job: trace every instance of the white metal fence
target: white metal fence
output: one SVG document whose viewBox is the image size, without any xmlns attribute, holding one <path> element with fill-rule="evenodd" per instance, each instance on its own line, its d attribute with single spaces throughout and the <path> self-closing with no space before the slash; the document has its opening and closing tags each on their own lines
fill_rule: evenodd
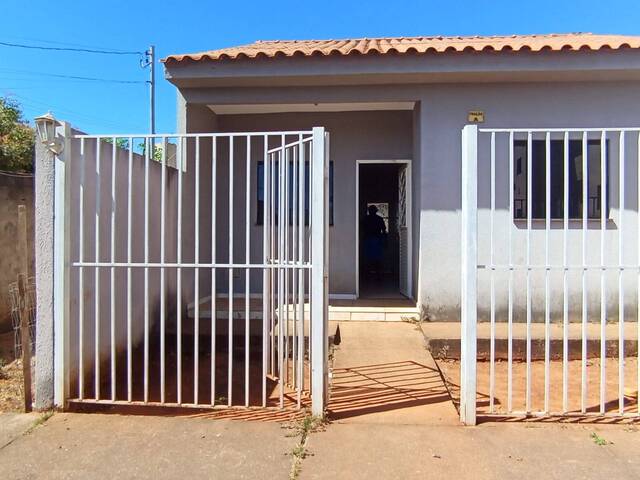
<svg viewBox="0 0 640 480">
<path fill-rule="evenodd" d="M 63 181 L 55 187 L 62 220 L 55 234 L 65 247 L 56 253 L 56 263 L 65 279 L 55 298 L 57 334 L 62 338 L 55 350 L 62 369 L 56 385 L 58 404 L 67 401 L 207 407 L 219 406 L 300 407 L 312 388 L 313 412 L 322 413 L 326 399 L 327 353 L 327 323 L 328 134 L 320 127 L 309 131 L 151 135 L 66 135 L 65 148 L 55 164 Z"/>
<path fill-rule="evenodd" d="M 480 129 L 471 124 L 462 130 L 462 184 L 461 421 L 475 425 L 476 415 L 537 416 L 639 416 L 638 317 L 640 313 L 640 128 Z"/>
</svg>

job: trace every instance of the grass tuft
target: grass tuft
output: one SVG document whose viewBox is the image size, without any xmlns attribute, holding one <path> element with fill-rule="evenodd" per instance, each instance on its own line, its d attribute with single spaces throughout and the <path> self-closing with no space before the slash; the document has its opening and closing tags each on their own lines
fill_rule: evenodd
<svg viewBox="0 0 640 480">
<path fill-rule="evenodd" d="M 600 436 L 595 432 L 591 432 L 591 437 L 594 443 L 599 446 L 604 446 L 612 443 Z"/>
<path fill-rule="evenodd" d="M 291 451 L 292 463 L 289 478 L 291 480 L 297 480 L 300 474 L 302 461 L 309 455 L 307 448 L 307 441 L 310 434 L 322 429 L 326 423 L 326 419 L 323 417 L 314 416 L 308 413 L 292 426 L 296 436 L 300 436 L 298 443 Z"/>
</svg>

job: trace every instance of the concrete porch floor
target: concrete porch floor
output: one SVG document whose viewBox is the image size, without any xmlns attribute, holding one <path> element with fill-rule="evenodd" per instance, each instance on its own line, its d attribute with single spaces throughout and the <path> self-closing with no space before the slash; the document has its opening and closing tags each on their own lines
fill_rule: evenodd
<svg viewBox="0 0 640 480">
<path fill-rule="evenodd" d="M 327 415 L 331 421 L 342 423 L 430 424 L 437 425 L 459 425 L 459 417 L 435 362 L 430 353 L 426 350 L 422 333 L 415 325 L 407 322 L 339 322 L 341 343 L 335 348 L 332 373 L 331 392 Z"/>
</svg>

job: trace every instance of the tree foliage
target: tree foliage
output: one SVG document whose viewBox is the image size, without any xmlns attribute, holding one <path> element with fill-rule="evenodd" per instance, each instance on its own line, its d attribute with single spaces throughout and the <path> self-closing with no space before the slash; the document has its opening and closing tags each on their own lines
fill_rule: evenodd
<svg viewBox="0 0 640 480">
<path fill-rule="evenodd" d="M 24 171 L 29 172 L 33 171 L 33 162 L 35 139 L 35 135 L 34 131 L 23 118 L 21 109 L 18 103 L 11 99 L 0 97 L 0 169 L 14 171 Z"/>
</svg>

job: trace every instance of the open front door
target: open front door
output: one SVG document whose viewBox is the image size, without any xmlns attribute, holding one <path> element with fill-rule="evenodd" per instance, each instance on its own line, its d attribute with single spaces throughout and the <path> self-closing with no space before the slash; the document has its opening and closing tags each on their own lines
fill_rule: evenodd
<svg viewBox="0 0 640 480">
<path fill-rule="evenodd" d="M 397 218 L 398 224 L 399 246 L 399 289 L 401 294 L 408 297 L 411 297 L 411 279 L 410 260 L 411 256 L 410 207 L 410 183 L 409 164 L 405 163 L 400 165 L 398 173 L 398 191 L 399 195 L 398 204 L 398 214 Z"/>
</svg>

